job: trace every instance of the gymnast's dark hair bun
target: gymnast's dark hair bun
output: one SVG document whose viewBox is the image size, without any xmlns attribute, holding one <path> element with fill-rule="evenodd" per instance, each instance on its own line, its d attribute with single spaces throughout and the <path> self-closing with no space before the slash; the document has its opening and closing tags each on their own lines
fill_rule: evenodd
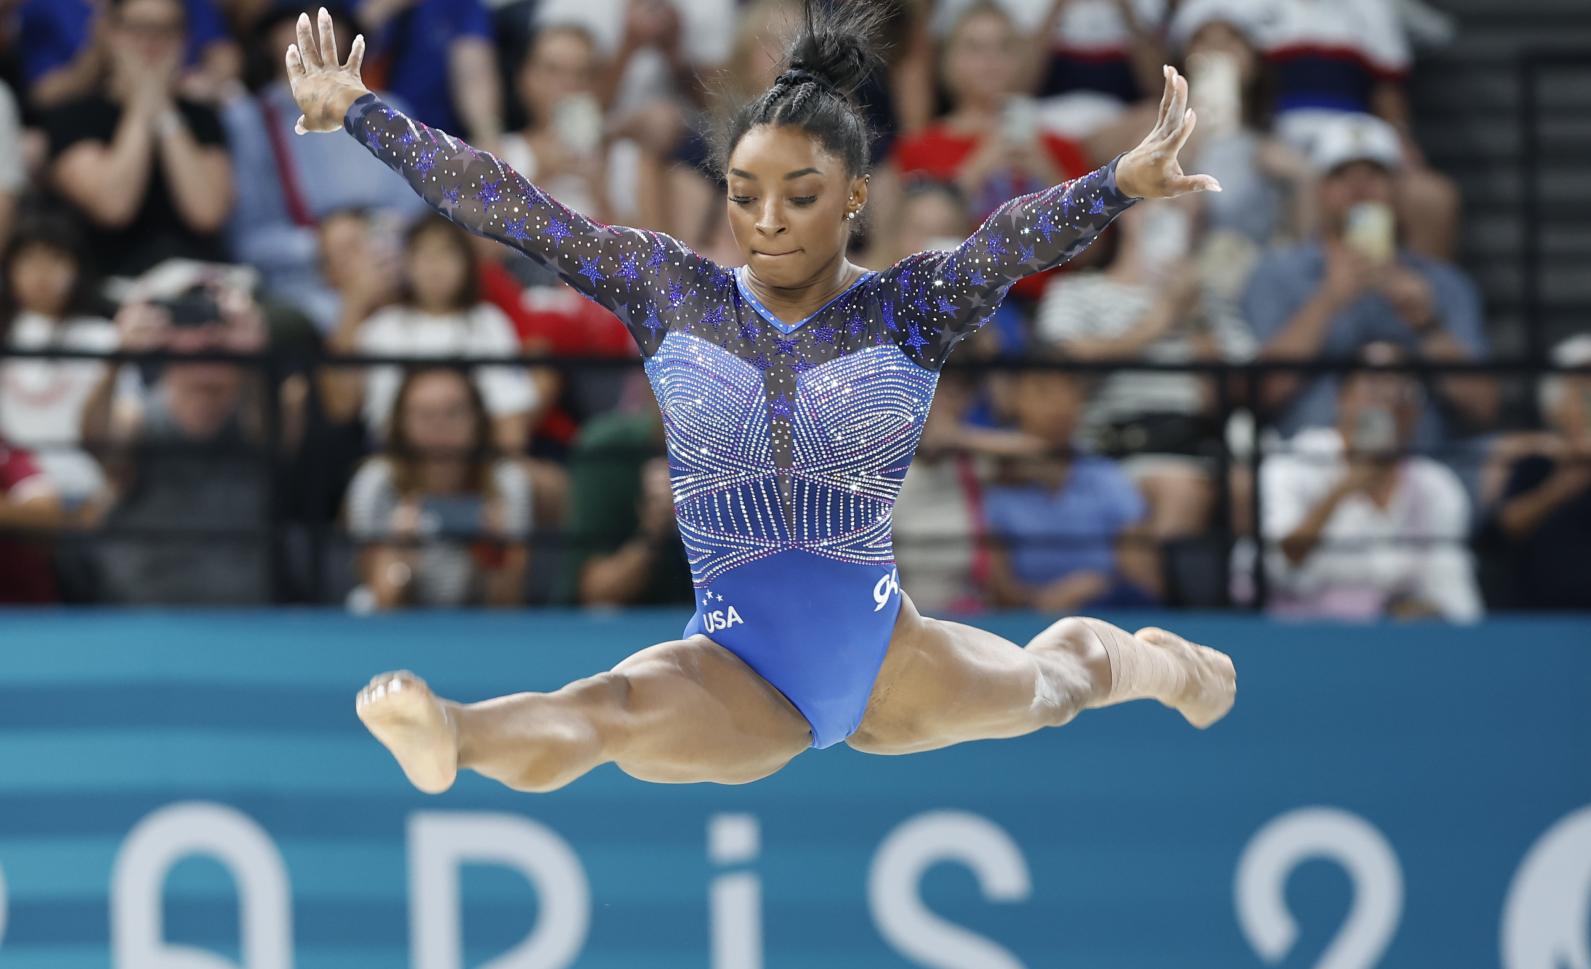
<svg viewBox="0 0 1591 969">
<path fill-rule="evenodd" d="M 885 12 L 866 0 L 849 0 L 825 11 L 815 10 L 813 0 L 806 0 L 806 26 L 793 43 L 787 55 L 787 66 L 790 71 L 805 71 L 847 98 L 853 98 L 874 72 L 883 67 L 877 47 Z"/>
<path fill-rule="evenodd" d="M 852 175 L 866 172 L 871 135 L 856 94 L 882 64 L 878 42 L 888 13 L 872 0 L 805 0 L 805 24 L 787 53 L 785 69 L 765 93 L 736 112 L 720 142 L 720 163 L 726 169 L 729 156 L 747 131 L 762 124 L 799 127 L 818 140 L 828 151 L 843 160 Z"/>
</svg>

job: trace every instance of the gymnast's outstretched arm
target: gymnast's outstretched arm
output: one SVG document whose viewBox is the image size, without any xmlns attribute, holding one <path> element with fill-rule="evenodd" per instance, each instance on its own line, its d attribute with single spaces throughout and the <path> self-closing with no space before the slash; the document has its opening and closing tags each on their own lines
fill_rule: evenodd
<svg viewBox="0 0 1591 969">
<path fill-rule="evenodd" d="M 648 353 L 662 336 L 657 295 L 667 297 L 672 283 L 688 289 L 693 281 L 725 272 L 671 237 L 656 232 L 599 223 L 559 203 L 493 155 L 398 112 L 364 87 L 358 76 L 364 53 L 363 37 L 356 38 L 346 64 L 340 63 L 329 25 L 323 25 L 317 37 L 306 16 L 299 22 L 299 41 L 287 54 L 288 76 L 302 115 L 299 132 L 346 130 L 391 169 L 403 176 L 431 207 L 465 229 L 511 246 L 556 272 L 567 284 L 617 314 Z"/>
<path fill-rule="evenodd" d="M 1088 175 L 1006 202 L 955 250 L 911 255 L 885 272 L 884 283 L 894 282 L 903 298 L 887 310 L 910 352 L 925 366 L 940 367 L 953 346 L 988 320 L 1011 286 L 1023 277 L 1059 266 L 1083 251 L 1122 212 L 1140 198 L 1164 198 L 1195 191 L 1220 191 L 1213 176 L 1183 174 L 1176 155 L 1193 130 L 1195 118 L 1187 106 L 1187 82 L 1169 68 L 1157 125 L 1139 146 Z"/>
</svg>

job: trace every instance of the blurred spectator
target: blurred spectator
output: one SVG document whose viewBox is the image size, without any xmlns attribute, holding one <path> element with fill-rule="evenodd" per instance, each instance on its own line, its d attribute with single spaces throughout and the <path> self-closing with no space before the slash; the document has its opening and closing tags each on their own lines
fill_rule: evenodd
<svg viewBox="0 0 1591 969">
<path fill-rule="evenodd" d="M 1036 318 L 1036 337 L 1078 360 L 1141 360 L 1160 363 L 1246 359 L 1253 347 L 1242 321 L 1202 295 L 1199 276 L 1190 258 L 1188 234 L 1175 201 L 1140 202 L 1113 222 L 1114 252 L 1105 270 L 1086 269 L 1060 277 L 1045 294 Z M 1209 454 L 1219 446 L 1221 427 L 1210 380 L 1195 373 L 1122 370 L 1106 376 L 1081 415 L 1081 435 L 1095 446 L 1116 453 L 1130 453 L 1122 465 L 1149 501 L 1150 532 L 1160 540 L 1196 535 L 1207 527 L 1215 496 Z"/>
<path fill-rule="evenodd" d="M 664 95 L 698 104 L 702 95 L 701 78 L 708 76 L 727 61 L 737 20 L 734 0 L 541 0 L 537 14 L 539 26 L 579 25 L 595 40 L 606 67 L 599 85 L 602 103 L 617 114 L 626 114 Z"/>
<path fill-rule="evenodd" d="M 1500 549 L 1507 576 L 1504 604 L 1514 609 L 1582 609 L 1591 603 L 1591 569 L 1586 550 L 1591 547 L 1591 371 L 1547 378 L 1542 384 L 1540 406 L 1550 434 L 1536 443 L 1532 453 L 1521 454 L 1509 464 L 1502 497 L 1490 511 L 1487 532 Z M 1578 335 L 1561 344 L 1553 351 L 1553 362 L 1562 367 L 1591 368 L 1591 335 Z"/>
<path fill-rule="evenodd" d="M 98 89 L 107 70 L 115 70 L 113 46 L 116 20 L 126 18 L 126 8 L 138 6 L 137 0 L 23 0 L 20 10 L 18 42 L 30 103 L 44 109 L 88 96 Z M 242 56 L 213 0 L 177 0 L 183 45 L 175 69 L 182 71 L 179 83 L 185 97 L 201 101 L 217 101 L 241 74 Z M 164 20 L 135 13 L 122 28 L 155 40 L 168 29 Z"/>
<path fill-rule="evenodd" d="M 180 96 L 177 89 L 184 34 L 184 9 L 179 0 L 118 0 L 107 12 L 104 42 L 109 76 L 92 92 L 49 113 L 46 119 L 52 157 L 50 177 L 61 194 L 87 217 L 94 230 L 90 240 L 96 266 L 110 276 L 135 276 L 168 258 L 215 259 L 222 250 L 219 234 L 231 205 L 231 172 L 221 125 L 213 109 Z"/>
<path fill-rule="evenodd" d="M 503 137 L 501 159 L 564 205 L 602 222 L 633 224 L 636 213 L 637 149 L 633 142 L 605 143 L 603 110 L 595 90 L 597 55 L 591 36 L 583 27 L 552 24 L 539 30 L 517 75 L 516 93 L 530 121 L 526 128 Z"/>
<path fill-rule="evenodd" d="M 1306 430 L 1292 439 L 1287 452 L 1266 458 L 1261 467 L 1262 530 L 1274 613 L 1301 617 L 1351 619 L 1440 617 L 1453 622 L 1480 619 L 1482 605 L 1466 540 L 1470 524 L 1470 504 L 1461 482 L 1446 466 L 1423 456 L 1405 454 L 1419 423 L 1423 396 L 1419 383 L 1404 374 L 1364 370 L 1350 374 L 1341 384 L 1335 427 Z M 1361 357 L 1369 364 L 1397 364 L 1404 356 L 1394 344 L 1378 343 L 1366 347 Z"/>
<path fill-rule="evenodd" d="M 1458 269 L 1400 248 L 1401 225 L 1394 214 L 1394 173 L 1401 162 L 1396 133 L 1374 118 L 1342 119 L 1316 142 L 1313 162 L 1321 174 L 1319 201 L 1322 238 L 1266 253 L 1250 278 L 1242 308 L 1260 346 L 1260 359 L 1296 361 L 1351 358 L 1370 342 L 1387 341 L 1398 345 L 1416 359 L 1438 362 L 1463 362 L 1487 357 L 1480 300 L 1473 282 Z M 1497 413 L 1497 387 L 1490 377 L 1457 375 L 1434 379 L 1435 407 L 1426 409 L 1412 444 L 1422 449 L 1448 443 L 1462 430 L 1486 427 Z M 1276 375 L 1263 382 L 1260 404 L 1274 414 L 1277 428 L 1284 434 L 1333 425 L 1335 378 Z"/>
<path fill-rule="evenodd" d="M 1275 73 L 1276 130 L 1284 140 L 1313 155 L 1320 139 L 1332 137 L 1331 132 L 1346 118 L 1377 116 L 1395 128 L 1401 161 L 1396 202 L 1406 226 L 1405 247 L 1436 259 L 1453 259 L 1458 234 L 1459 196 L 1453 183 L 1427 166 L 1411 132 L 1411 113 L 1405 88 L 1411 64 L 1411 55 L 1397 0 L 1340 0 L 1328 4 L 1313 0 L 1267 0 L 1263 8 L 1268 59 Z M 1199 0 L 1230 4 L 1234 0 Z"/>
<path fill-rule="evenodd" d="M 516 605 L 523 601 L 529 554 L 525 542 L 531 530 L 532 481 L 520 463 L 494 457 L 490 421 L 476 385 L 460 370 L 440 367 L 411 370 L 396 394 L 385 452 L 366 461 L 349 487 L 347 509 L 348 530 L 366 545 L 360 555 L 361 590 L 354 601 L 385 610 L 406 606 Z"/>
<path fill-rule="evenodd" d="M 491 20 L 480 0 L 358 0 L 355 10 L 370 45 L 371 82 L 394 93 L 411 108 L 412 117 L 466 139 L 482 150 L 494 150 L 503 129 L 503 101 Z"/>
<path fill-rule="evenodd" d="M 0 243 L 4 242 L 10 231 L 18 199 L 27 186 L 28 176 L 18 106 L 10 88 L 0 81 Z"/>
<path fill-rule="evenodd" d="M 455 357 L 514 357 L 521 351 L 512 326 L 500 310 L 480 299 L 476 251 L 465 232 L 439 216 L 416 222 L 405 239 L 400 300 L 362 320 L 355 312 L 379 290 L 380 281 L 359 281 L 362 297 L 349 301 L 328 345 L 331 351 L 364 355 L 432 359 Z M 328 417 L 339 422 L 350 421 L 362 409 L 367 426 L 378 440 L 387 438 L 388 422 L 403 376 L 396 366 L 373 367 L 363 376 L 356 368 L 329 366 L 322 370 L 321 395 Z M 494 442 L 506 454 L 524 450 L 533 410 L 539 402 L 537 387 L 520 366 L 485 366 L 477 369 L 474 376 L 492 420 Z"/>
<path fill-rule="evenodd" d="M 572 503 L 568 532 L 570 543 L 565 572 L 564 597 L 582 605 L 632 605 L 692 602 L 692 582 L 674 513 L 661 416 L 650 400 L 639 412 L 616 410 L 587 422 L 569 459 Z"/>
<path fill-rule="evenodd" d="M 1156 560 L 1135 532 L 1148 513 L 1143 499 L 1124 472 L 1110 459 L 1073 452 L 1075 429 L 1086 402 L 1085 386 L 1079 378 L 1052 369 L 1024 370 L 1012 378 L 1008 405 L 1018 430 L 1043 441 L 1050 453 L 1046 458 L 1009 460 L 1005 474 L 986 491 L 985 514 L 995 544 L 991 558 L 990 592 L 994 605 L 1064 613 L 1092 607 L 1147 604 L 1159 570 Z"/>
<path fill-rule="evenodd" d="M 1253 0 L 1192 0 L 1178 6 L 1170 27 L 1170 39 L 1183 58 L 1190 83 L 1190 103 L 1199 121 L 1184 153 L 1189 169 L 1216 175 L 1223 191 L 1197 197 L 1210 233 L 1218 237 L 1229 234 L 1247 242 L 1250 249 L 1242 254 L 1241 269 L 1251 268 L 1258 249 L 1284 238 L 1295 239 L 1313 232 L 1314 173 L 1307 155 L 1269 134 L 1268 74 L 1260 50 L 1260 16 Z M 1133 143 L 1151 126 L 1156 102 L 1146 102 Z M 1227 250 L 1221 258 L 1231 260 L 1235 254 Z"/>
<path fill-rule="evenodd" d="M 93 294 L 95 280 L 86 263 L 86 248 L 78 228 L 62 215 L 42 214 L 22 220 L 0 259 L 0 334 L 7 349 L 109 352 L 117 348 L 116 327 L 98 314 Z M 105 368 L 95 360 L 12 359 L 0 360 L 0 435 L 34 450 L 41 465 L 68 505 L 78 505 L 96 496 L 105 485 L 98 463 L 79 447 L 83 411 Z"/>
<path fill-rule="evenodd" d="M 335 213 L 359 208 L 377 217 L 410 218 L 427 211 L 423 201 L 404 179 L 370 156 L 354 139 L 343 137 L 298 137 L 293 130 L 299 113 L 286 80 L 283 53 L 295 39 L 295 20 L 305 5 L 299 0 L 277 3 L 254 29 L 263 48 L 261 62 L 271 64 L 273 76 L 253 97 L 233 98 L 221 110 L 233 163 L 233 185 L 236 201 L 228 227 L 233 256 L 261 271 L 265 291 L 305 312 L 324 332 L 335 326 L 338 309 L 337 289 L 321 278 L 319 225 Z M 338 37 L 352 39 L 346 20 L 338 14 Z M 405 108 L 397 98 L 391 98 L 396 107 Z"/>
<path fill-rule="evenodd" d="M 904 176 L 918 173 L 957 184 L 970 201 L 975 221 L 981 221 L 1006 201 L 1088 172 L 1092 167 L 1076 143 L 1042 130 L 1032 101 L 1020 95 L 1020 41 L 1010 17 L 992 0 L 980 0 L 961 14 L 950 31 L 943 62 L 943 79 L 951 101 L 951 113 L 914 136 L 900 141 L 892 161 Z"/>
<path fill-rule="evenodd" d="M 1026 39 L 1017 59 L 1023 89 L 1035 91 L 1042 99 L 1043 126 L 1075 138 L 1084 138 L 1115 119 L 1125 107 L 1161 90 L 1161 65 L 1166 62 L 1160 33 L 1167 6 L 1164 0 L 1000 0 L 999 4 Z M 951 0 L 939 3 L 935 22 L 940 35 L 949 34 L 952 26 L 969 8 L 988 4 L 991 0 Z"/>
<path fill-rule="evenodd" d="M 0 533 L 16 530 L 47 530 L 61 527 L 64 517 L 56 490 L 28 452 L 9 446 L 0 438 Z M 56 601 L 57 593 L 52 566 L 48 555 L 35 540 L 7 537 L 0 540 L 0 604 L 38 604 Z"/>
<path fill-rule="evenodd" d="M 120 497 L 105 519 L 106 530 L 93 549 L 94 585 L 102 602 L 152 604 L 261 604 L 271 599 L 267 522 L 270 483 L 266 449 L 266 392 L 259 376 L 234 363 L 174 362 L 160 365 L 153 381 L 147 384 L 132 365 L 110 366 L 84 409 L 83 438 L 101 444 L 108 473 Z M 156 298 L 149 290 L 135 290 L 116 318 L 122 348 L 131 351 L 163 350 L 174 353 L 257 352 L 266 344 L 262 314 L 243 289 L 216 278 Z M 297 395 L 284 393 L 281 427 L 289 429 L 279 442 L 290 448 L 298 420 L 287 412 Z"/>
</svg>

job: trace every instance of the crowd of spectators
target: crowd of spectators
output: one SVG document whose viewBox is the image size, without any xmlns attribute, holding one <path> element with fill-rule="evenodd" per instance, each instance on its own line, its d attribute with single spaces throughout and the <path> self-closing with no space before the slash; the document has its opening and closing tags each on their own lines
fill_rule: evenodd
<svg viewBox="0 0 1591 969">
<path fill-rule="evenodd" d="M 902 580 L 925 611 L 1020 607 L 1059 612 L 1134 605 L 1220 605 L 1252 598 L 1259 564 L 1268 607 L 1287 616 L 1475 618 L 1494 606 L 1548 608 L 1591 604 L 1591 376 L 1564 375 L 1542 382 L 1534 432 L 1501 422 L 1499 381 L 1479 374 L 1413 375 L 1386 368 L 1486 360 L 1489 330 L 1475 284 L 1455 262 L 1461 210 L 1455 184 L 1428 164 L 1409 127 L 1410 3 L 1381 0 L 840 0 L 888 9 L 887 71 L 864 92 L 874 135 L 872 204 L 852 259 L 875 268 L 922 249 L 951 248 L 1005 200 L 1090 171 L 1135 144 L 1153 120 L 1163 62 L 1183 66 L 1200 120 L 1183 163 L 1221 179 L 1222 194 L 1137 204 L 1073 265 L 1023 281 L 958 358 L 1024 357 L 1054 368 L 947 371 L 895 511 Z M 661 421 L 637 367 L 443 366 L 451 357 L 636 356 L 623 325 L 529 259 L 456 229 L 350 137 L 299 137 L 282 58 L 305 0 L 0 0 L 0 346 L 0 474 L 0 602 L 235 603 L 343 601 L 355 609 L 472 605 L 689 603 L 692 590 L 673 516 Z M 660 230 L 733 265 L 707 133 L 726 108 L 766 87 L 802 11 L 800 0 L 326 0 L 344 38 L 367 36 L 366 82 L 395 106 L 493 153 L 567 205 L 600 220 Z M 1339 373 L 1274 373 L 1251 384 L 1167 365 L 1322 360 L 1365 365 Z M 198 354 L 194 360 L 107 362 L 82 355 L 122 350 Z M 1591 336 L 1558 347 L 1562 366 L 1591 365 Z M 268 352 L 269 368 L 202 354 Z M 1097 361 L 1142 361 L 1161 369 L 1090 371 Z M 345 354 L 414 362 L 364 367 L 338 361 Z M 1257 477 L 1242 457 L 1262 448 Z"/>
</svg>

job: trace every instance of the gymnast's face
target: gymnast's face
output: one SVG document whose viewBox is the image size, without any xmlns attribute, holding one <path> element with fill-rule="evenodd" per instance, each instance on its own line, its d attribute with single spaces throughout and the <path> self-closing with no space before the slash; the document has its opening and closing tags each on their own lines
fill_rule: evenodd
<svg viewBox="0 0 1591 969">
<path fill-rule="evenodd" d="M 803 130 L 790 126 L 761 125 L 750 129 L 733 149 L 727 171 L 727 207 L 732 234 L 749 271 L 765 286 L 790 289 L 821 281 L 843 257 L 851 226 L 846 213 L 860 210 L 866 201 L 867 181 L 848 172 L 844 163 Z"/>
</svg>

